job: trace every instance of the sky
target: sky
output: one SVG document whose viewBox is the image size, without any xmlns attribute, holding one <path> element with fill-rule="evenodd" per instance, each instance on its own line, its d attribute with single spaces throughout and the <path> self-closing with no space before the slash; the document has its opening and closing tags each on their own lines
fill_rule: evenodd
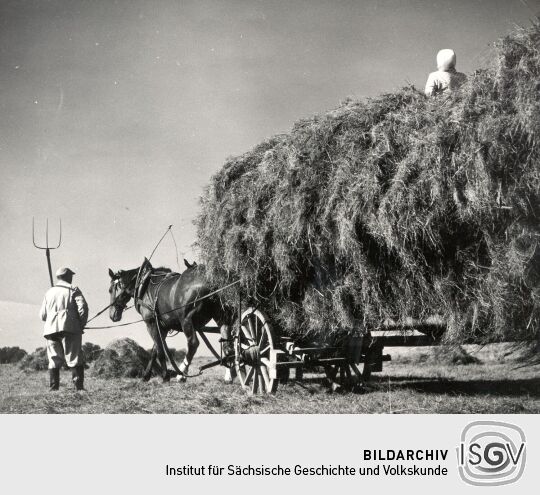
<svg viewBox="0 0 540 495">
<path fill-rule="evenodd" d="M 411 84 L 422 89 L 440 48 L 452 48 L 457 52 L 458 69 L 467 73 L 490 62 L 489 44 L 517 25 L 526 25 L 540 9 L 540 0 L 417 0 L 355 1 L 325 0 L 250 1 L 232 0 L 197 1 L 78 0 L 0 0 L 0 202 L 0 300 L 25 304 L 0 306 L 0 330 L 3 326 L 2 311 L 39 304 L 49 284 L 44 253 L 32 246 L 32 216 L 36 221 L 37 241 L 43 243 L 45 219 L 49 217 L 51 240 L 55 237 L 58 218 L 62 219 L 63 235 L 61 248 L 52 252 L 53 269 L 67 265 L 77 272 L 75 280 L 88 299 L 91 314 L 108 303 L 109 267 L 115 270 L 138 266 L 171 223 L 181 258 L 197 259 L 192 246 L 197 237 L 192 222 L 198 211 L 198 199 L 208 181 L 229 156 L 243 153 L 271 135 L 288 131 L 296 120 L 334 108 L 346 97 L 370 97 Z M 176 249 L 170 238 L 165 239 L 151 261 L 177 270 Z M 40 322 L 33 328 L 27 314 L 23 331 L 39 332 Z M 107 325 L 106 314 L 98 322 Z"/>
</svg>

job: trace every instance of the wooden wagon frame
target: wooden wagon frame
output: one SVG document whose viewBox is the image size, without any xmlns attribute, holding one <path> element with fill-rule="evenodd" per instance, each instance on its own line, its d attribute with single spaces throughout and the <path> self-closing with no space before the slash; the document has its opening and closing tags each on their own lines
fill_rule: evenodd
<svg viewBox="0 0 540 495">
<path fill-rule="evenodd" d="M 362 390 L 364 384 L 368 382 L 372 372 L 382 372 L 383 362 L 391 360 L 391 356 L 384 353 L 384 347 L 413 346 L 431 346 L 439 343 L 446 328 L 445 323 L 440 320 L 422 322 L 410 319 L 403 322 L 386 321 L 376 330 L 354 333 L 343 338 L 339 345 L 328 345 L 315 343 L 308 345 L 299 344 L 293 339 L 276 332 L 268 318 L 262 310 L 250 307 L 240 312 L 241 302 L 239 301 L 239 317 L 232 335 L 232 343 L 235 353 L 224 354 L 224 342 L 220 338 L 221 350 L 219 355 L 209 346 L 218 359 L 201 367 L 201 371 L 219 365 L 234 368 L 243 388 L 250 394 L 275 393 L 280 382 L 289 381 L 292 369 L 296 380 L 302 379 L 305 370 L 323 369 L 331 390 Z M 207 327 L 201 335 L 205 343 L 210 345 L 203 333 L 219 333 L 219 328 Z"/>
</svg>

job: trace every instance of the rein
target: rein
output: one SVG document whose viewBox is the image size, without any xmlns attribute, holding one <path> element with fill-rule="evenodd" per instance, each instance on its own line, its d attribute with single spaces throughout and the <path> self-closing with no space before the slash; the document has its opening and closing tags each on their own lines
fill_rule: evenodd
<svg viewBox="0 0 540 495">
<path fill-rule="evenodd" d="M 108 309 L 117 304 L 117 301 L 119 296 L 117 296 L 114 301 L 109 304 L 102 309 L 86 322 L 85 329 L 91 329 L 100 328 L 98 327 L 87 327 L 86 325 L 93 320 L 102 314 Z M 125 311 L 130 308 L 136 305 L 134 303 L 133 305 L 124 307 L 125 308 L 121 311 Z M 125 324 L 118 324 L 120 325 L 115 325 L 118 326 L 125 326 Z M 135 286 L 134 293 L 135 295 L 137 287 Z M 110 326 L 108 327 L 101 327 L 104 328 L 111 328 L 114 326 Z"/>
<path fill-rule="evenodd" d="M 235 285 L 240 283 L 240 279 L 233 282 L 206 295 L 202 297 L 198 298 L 193 301 L 165 312 L 162 315 L 170 313 L 182 309 L 219 293 Z M 131 322 L 121 324 L 105 326 L 93 327 L 85 327 L 85 329 L 107 329 L 131 325 L 142 322 L 151 321 L 153 317 L 151 318 L 142 318 L 138 320 Z M 106 307 L 105 310 L 114 304 L 114 303 Z M 99 313 L 100 315 L 104 310 Z M 92 319 L 96 318 L 94 316 Z"/>
<path fill-rule="evenodd" d="M 115 305 L 116 301 L 114 301 L 114 302 L 108 305 L 100 311 L 87 321 L 87 323 L 88 323 L 96 318 L 102 314 L 108 309 L 114 305 Z M 131 306 L 126 306 L 123 311 L 125 311 L 133 307 L 135 305 L 129 305 Z M 86 327 L 85 325 L 85 329 L 88 328 L 94 328 L 92 327 Z"/>
</svg>

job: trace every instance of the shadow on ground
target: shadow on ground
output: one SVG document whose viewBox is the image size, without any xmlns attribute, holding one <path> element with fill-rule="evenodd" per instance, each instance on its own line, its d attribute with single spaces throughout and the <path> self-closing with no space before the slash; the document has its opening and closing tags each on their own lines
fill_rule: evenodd
<svg viewBox="0 0 540 495">
<path fill-rule="evenodd" d="M 393 390 L 408 389 L 424 393 L 443 394 L 480 395 L 491 395 L 511 397 L 527 395 L 534 397 L 540 397 L 540 378 L 516 379 L 506 379 L 492 380 L 478 379 L 458 380 L 447 378 L 436 378 L 430 379 L 423 376 L 411 376 L 401 377 L 390 377 L 390 382 Z M 383 389 L 388 387 L 389 377 L 374 377 L 371 382 L 372 386 Z"/>
</svg>

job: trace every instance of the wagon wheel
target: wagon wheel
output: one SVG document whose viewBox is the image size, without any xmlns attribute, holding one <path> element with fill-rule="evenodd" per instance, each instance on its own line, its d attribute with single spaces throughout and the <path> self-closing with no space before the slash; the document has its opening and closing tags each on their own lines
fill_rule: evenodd
<svg viewBox="0 0 540 495">
<path fill-rule="evenodd" d="M 355 389 L 361 382 L 361 375 L 358 369 L 354 363 L 344 362 L 340 364 L 330 365 L 324 366 L 326 377 L 330 385 L 331 391 L 344 390 L 348 390 Z"/>
<path fill-rule="evenodd" d="M 270 366 L 270 352 L 275 348 L 276 338 L 272 328 L 266 316 L 260 311 L 249 308 L 242 315 L 240 321 L 240 330 L 235 341 L 235 361 L 236 371 L 243 388 L 251 394 L 267 394 L 276 392 L 278 380 L 272 377 Z"/>
<path fill-rule="evenodd" d="M 362 377 L 365 382 L 368 382 L 370 379 L 372 371 L 381 371 L 380 367 L 382 360 L 382 356 L 383 346 L 380 344 L 369 345 L 365 353 L 364 360 L 364 365 L 363 370 Z M 376 365 L 379 364 L 379 366 Z"/>
<path fill-rule="evenodd" d="M 366 382 L 370 381 L 371 373 L 371 362 L 370 364 L 371 354 L 367 353 L 365 357 L 365 361 L 364 363 L 362 375 L 362 379 Z"/>
</svg>

